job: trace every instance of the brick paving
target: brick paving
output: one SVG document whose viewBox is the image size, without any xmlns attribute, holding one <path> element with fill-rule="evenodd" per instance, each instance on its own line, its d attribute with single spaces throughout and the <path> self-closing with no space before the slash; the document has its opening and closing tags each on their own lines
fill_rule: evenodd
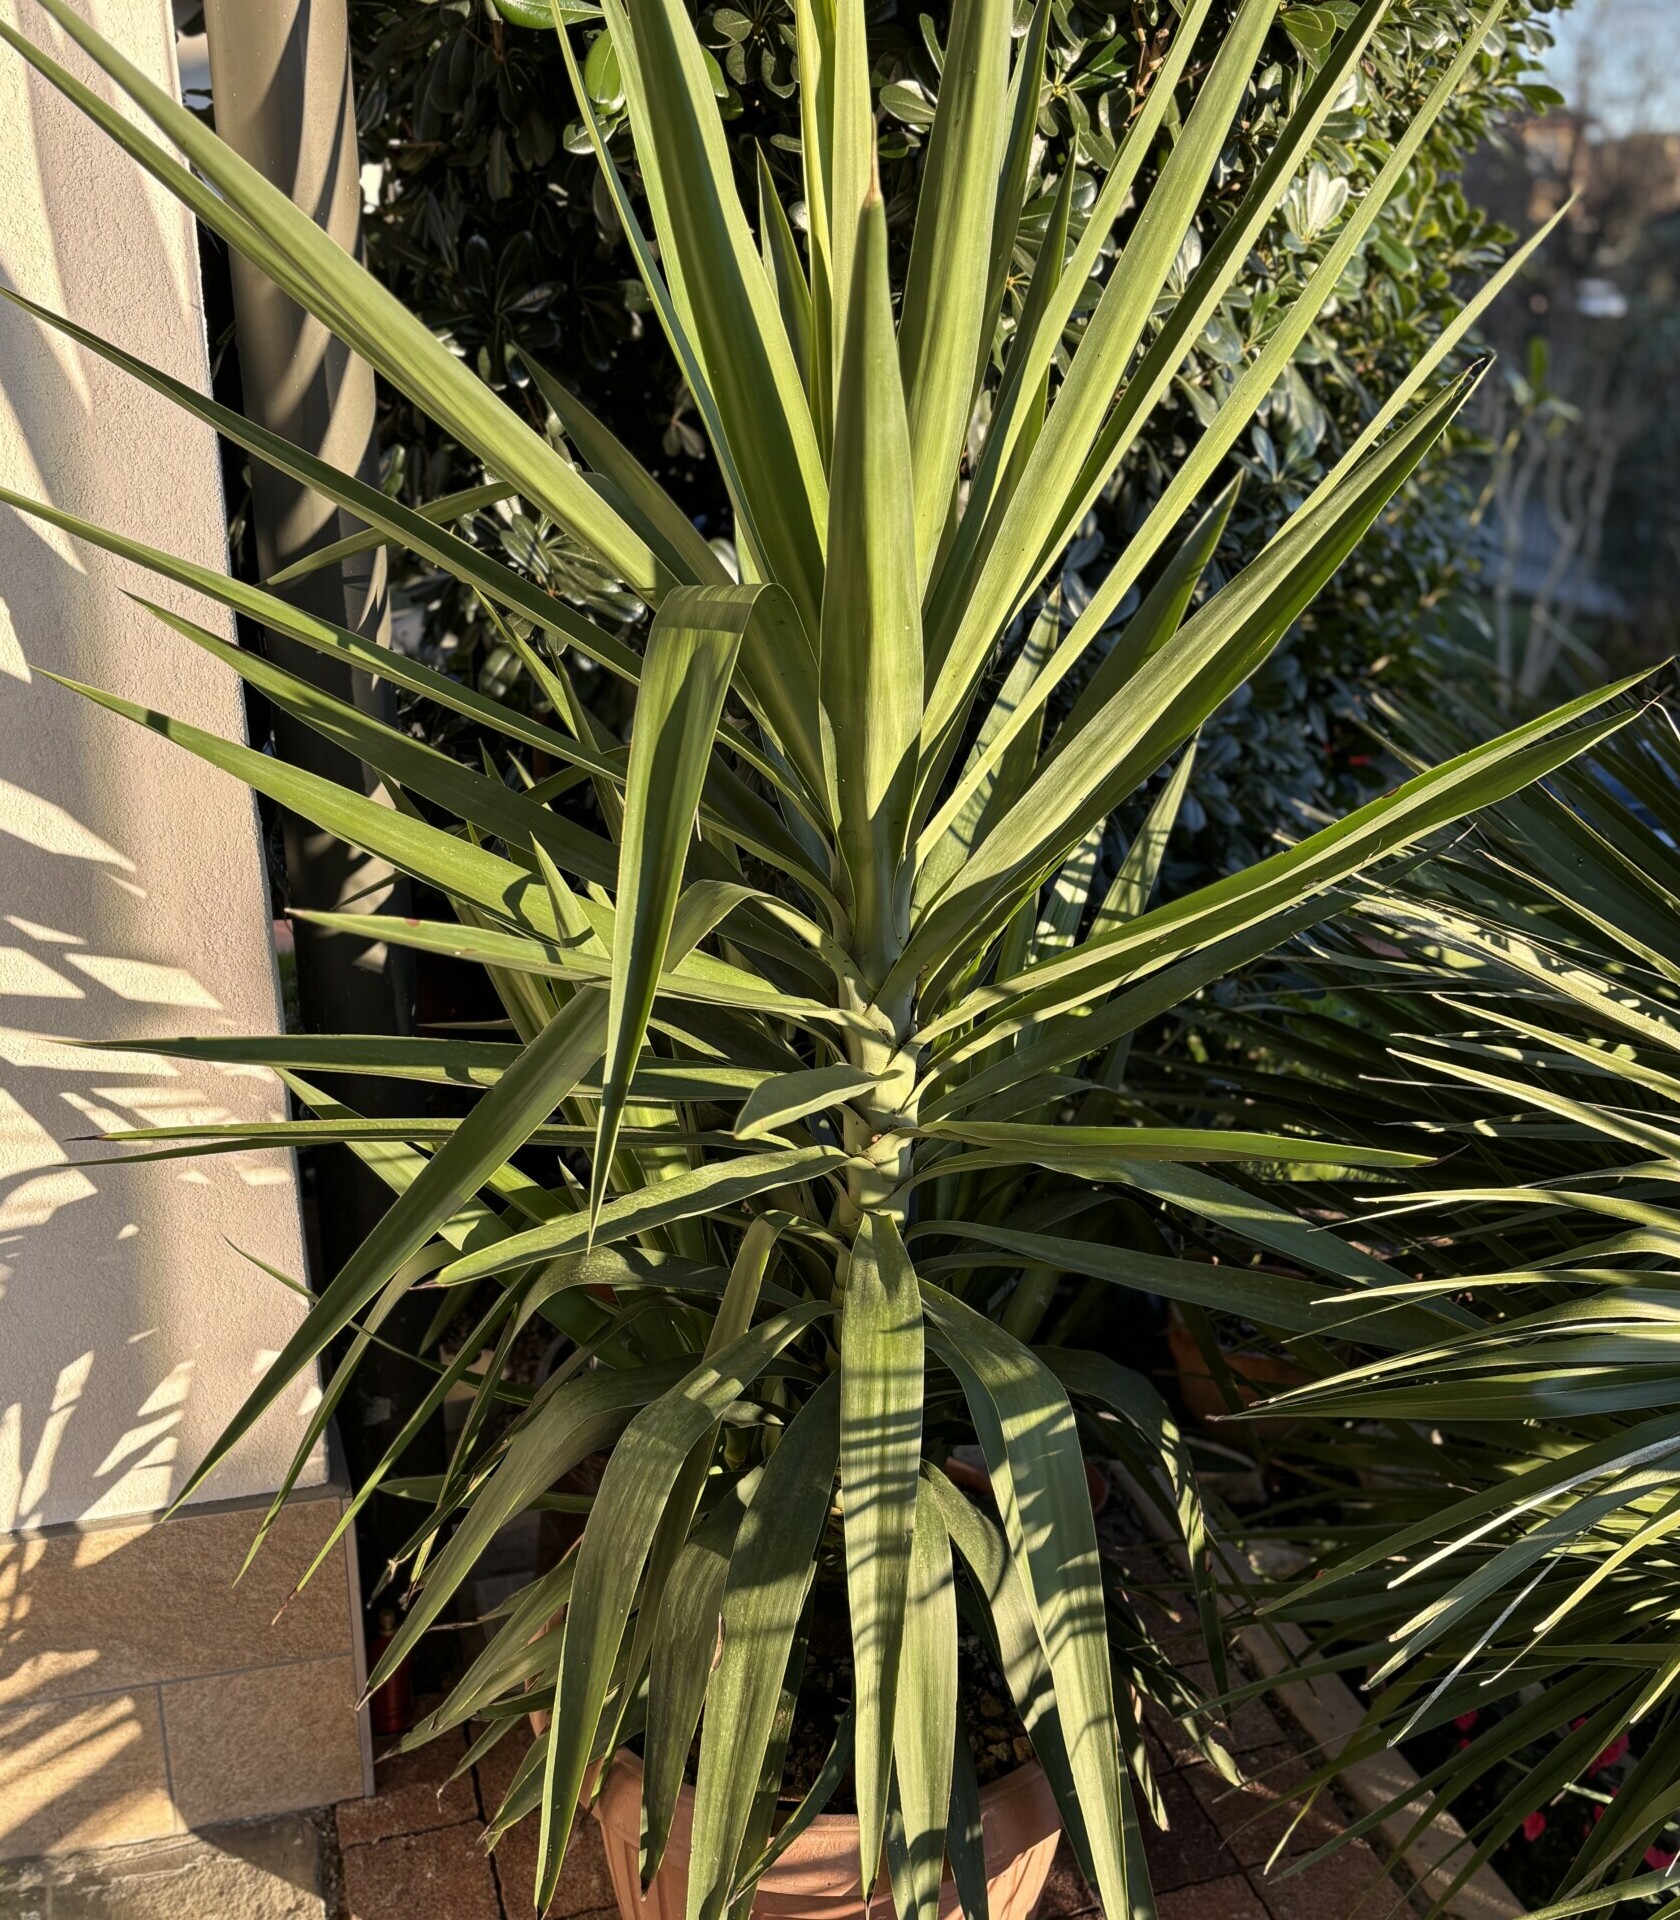
<svg viewBox="0 0 1680 1920">
<path fill-rule="evenodd" d="M 522 1727 L 504 1738 L 471 1774 L 448 1780 L 466 1750 L 464 1735 L 451 1735 L 411 1754 L 376 1753 L 374 1796 L 336 1808 L 344 1894 L 342 1920 L 532 1920 L 537 1834 L 534 1820 L 520 1823 L 488 1854 L 480 1836 L 500 1802 L 529 1737 Z M 548 1910 L 551 1920 L 617 1920 L 596 1823 L 586 1819 L 578 1821 L 555 1901 Z"/>
</svg>

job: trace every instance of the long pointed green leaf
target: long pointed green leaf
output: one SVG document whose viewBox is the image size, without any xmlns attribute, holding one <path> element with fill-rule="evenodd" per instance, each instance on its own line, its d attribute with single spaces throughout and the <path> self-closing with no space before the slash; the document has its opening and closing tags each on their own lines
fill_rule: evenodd
<svg viewBox="0 0 1680 1920">
<path fill-rule="evenodd" d="M 902 1877 L 910 1902 L 898 1904 L 900 1920 L 937 1920 L 952 1789 L 955 1738 L 959 1738 L 957 1617 L 951 1545 L 934 1491 L 925 1479 L 917 1478 L 913 1496 L 914 1525 L 904 1623 L 903 1664 L 894 1711 L 892 1744 L 899 1803 L 904 1820 L 906 1860 Z"/>
<path fill-rule="evenodd" d="M 1324 830 L 1248 869 L 1130 922 L 1108 937 L 968 996 L 964 1024 L 996 1006 L 1001 1012 L 951 1049 L 952 1058 L 1003 1036 L 1029 1007 L 1038 1016 L 1078 1004 L 1088 996 L 1073 980 L 1103 992 L 1216 933 L 1222 935 L 1263 918 L 1267 912 L 1299 902 L 1308 888 L 1327 887 L 1469 811 L 1504 799 L 1628 723 L 1632 711 L 1614 711 L 1617 702 L 1640 683 L 1638 675 L 1572 702 L 1417 777 Z M 1612 712 L 1577 728 L 1573 723 L 1608 705 Z M 1194 937 L 1182 930 L 1189 920 L 1198 924 Z M 939 1032 L 944 1022 L 930 1022 L 927 1031 Z"/>
<path fill-rule="evenodd" d="M 858 215 L 852 289 L 841 373 L 830 498 L 829 565 L 823 599 L 820 658 L 824 753 L 840 847 L 850 877 L 856 957 L 875 980 L 903 935 L 907 888 L 900 886 L 921 723 L 922 658 L 908 431 L 893 336 L 885 214 L 878 186 L 873 186 Z"/>
<path fill-rule="evenodd" d="M 635 1417 L 615 1448 L 602 1479 L 579 1549 L 547 1751 L 536 1895 L 537 1910 L 545 1909 L 553 1895 L 583 1788 L 614 1665 L 659 1519 L 692 1447 L 791 1341 L 829 1309 L 826 1303 L 811 1303 L 778 1315 L 694 1368 Z"/>
<path fill-rule="evenodd" d="M 908 419 L 918 603 L 929 577 L 955 492 L 972 402 L 972 371 L 994 319 L 986 304 L 990 278 L 990 249 L 1006 115 L 1012 0 L 966 0 L 953 9 L 937 107 L 923 167 L 910 259 L 902 297 L 898 344 Z M 843 385 L 839 404 L 848 405 Z"/>
<path fill-rule="evenodd" d="M 659 612 L 650 635 L 637 700 L 628 771 L 618 877 L 606 1062 L 590 1193 L 591 1220 L 599 1217 L 636 1059 L 642 1047 L 662 971 L 715 734 L 740 646 L 740 620 L 750 617 L 752 603 L 734 589 L 701 587 L 673 592 Z"/>
<path fill-rule="evenodd" d="M 551 934 L 558 931 L 545 889 L 528 871 L 407 814 L 246 746 L 225 740 L 163 714 L 74 681 L 37 670 L 106 709 L 146 727 L 236 777 L 330 833 L 461 900 L 469 901 L 501 919 L 522 919 Z"/>
<path fill-rule="evenodd" d="M 855 1746 L 862 1885 L 873 1888 L 878 1874 L 888 1795 L 917 1499 L 924 1393 L 923 1325 L 916 1277 L 895 1224 L 888 1215 L 865 1214 L 848 1262 L 841 1327 L 840 1474 L 854 1672 Z"/>
<path fill-rule="evenodd" d="M 190 1475 L 176 1503 L 191 1497 L 239 1440 L 340 1331 L 379 1293 L 396 1270 L 480 1189 L 489 1173 L 503 1165 L 602 1055 L 606 1009 L 601 994 L 584 991 L 526 1049 L 425 1166 L 420 1175 L 376 1225 L 320 1297 L 241 1408 Z"/>
<path fill-rule="evenodd" d="M 935 1327 L 929 1338 L 960 1381 L 982 1443 L 1015 1566 L 1023 1582 L 1055 1685 L 1060 1719 L 1103 1909 L 1114 1915 L 1148 1911 L 1147 1883 L 1141 1855 L 1127 1831 L 1098 1549 L 1074 1415 L 1061 1385 L 1032 1353 L 955 1297 L 922 1281 L 924 1305 Z"/>
<path fill-rule="evenodd" d="M 688 1920 L 722 1920 L 728 1908 L 760 1784 L 789 1654 L 816 1568 L 816 1551 L 832 1497 L 838 1443 L 839 1385 L 831 1377 L 803 1406 L 772 1453 L 735 1541 L 722 1603 L 721 1654 L 708 1688 L 696 1787 L 687 1908 Z"/>
<path fill-rule="evenodd" d="M 658 1628 L 652 1644 L 648 1689 L 648 1718 L 644 1745 L 643 1804 L 645 1825 L 642 1872 L 644 1886 L 659 1872 L 717 1654 L 725 1585 L 735 1540 L 758 1478 L 745 1476 L 734 1484 L 678 1552 L 660 1602 Z"/>
<path fill-rule="evenodd" d="M 849 1156 L 840 1148 L 811 1147 L 772 1151 L 708 1166 L 606 1202 L 594 1227 L 593 1239 L 597 1247 L 701 1214 L 720 1211 L 768 1192 L 845 1167 Z M 460 1285 L 567 1251 L 581 1251 L 591 1234 L 588 1216 L 568 1214 L 464 1256 L 439 1274 L 440 1285 Z M 604 1044 L 605 1012 L 601 1014 Z"/>
<path fill-rule="evenodd" d="M 720 559 L 680 508 L 603 422 L 546 367 L 521 348 L 520 355 L 540 393 L 562 423 L 563 430 L 586 462 L 615 486 L 629 507 L 632 519 L 651 547 L 665 554 L 675 576 L 706 585 L 724 585 L 730 578 Z"/>
<path fill-rule="evenodd" d="M 546 442 L 482 385 L 455 354 L 310 217 L 88 24 L 65 0 L 38 0 L 56 23 L 205 177 L 206 187 L 123 115 L 3 21 L 0 36 L 211 227 L 248 256 L 462 444 L 472 448 L 494 474 L 513 484 L 609 562 L 638 591 L 656 598 L 669 582 L 654 557 L 605 501 Z"/>
<path fill-rule="evenodd" d="M 1309 604 L 1466 401 L 1472 383 L 1464 380 L 1441 395 L 1370 461 L 1360 483 L 1296 514 L 1262 554 L 1200 609 L 1087 723 L 1080 753 L 1039 775 L 986 839 L 918 927 L 899 969 L 908 975 L 944 958 L 965 936 L 977 916 L 1019 899 L 1121 797 L 1160 765 L 1269 655 L 1298 613 Z"/>
<path fill-rule="evenodd" d="M 721 122 L 692 22 L 679 0 L 645 0 L 632 18 L 618 0 L 606 0 L 606 14 L 619 57 L 633 59 L 641 85 L 627 90 L 640 153 L 657 150 L 664 208 L 654 207 L 663 257 L 682 262 L 681 282 L 708 378 L 772 576 L 789 591 L 808 627 L 814 628 L 820 602 L 827 500 L 821 459 L 797 366 L 769 283 L 740 205 Z"/>
<path fill-rule="evenodd" d="M 936 742 L 960 711 L 997 633 L 1039 579 L 1041 553 L 1059 525 L 1065 476 L 1083 466 L 1203 196 L 1275 10 L 1275 0 L 1242 0 L 1231 28 L 1219 47 L 1187 120 L 1142 208 L 1087 327 L 1011 500 L 1000 501 L 977 576 L 947 646 L 935 628 L 941 668 L 929 702 L 927 738 Z"/>
</svg>

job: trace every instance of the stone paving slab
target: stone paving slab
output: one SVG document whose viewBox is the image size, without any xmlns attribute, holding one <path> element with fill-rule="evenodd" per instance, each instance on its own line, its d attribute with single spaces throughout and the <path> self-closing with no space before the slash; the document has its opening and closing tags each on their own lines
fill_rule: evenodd
<svg viewBox="0 0 1680 1920">
<path fill-rule="evenodd" d="M 162 1839 L 0 1867 L 0 1920 L 339 1920 L 336 1857 L 329 1815 L 301 1814 L 240 1823 Z"/>
</svg>

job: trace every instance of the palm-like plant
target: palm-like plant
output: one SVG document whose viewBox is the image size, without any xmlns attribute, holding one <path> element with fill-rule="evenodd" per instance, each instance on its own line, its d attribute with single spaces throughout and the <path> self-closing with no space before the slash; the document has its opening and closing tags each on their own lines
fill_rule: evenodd
<svg viewBox="0 0 1680 1920">
<path fill-rule="evenodd" d="M 465 1436 L 412 1540 L 413 1603 L 383 1672 L 442 1614 L 488 1537 L 594 1449 L 613 1449 L 578 1550 L 523 1594 L 432 1728 L 485 1716 L 493 1740 L 546 1688 L 555 1710 L 497 1821 L 541 1807 L 540 1901 L 551 1891 L 593 1762 L 643 1733 L 648 1873 L 659 1864 L 694 1727 L 701 1726 L 690 1914 L 721 1915 L 762 1868 L 812 1605 L 849 1615 L 854 1700 L 808 1813 L 851 1757 L 866 1882 L 890 1833 L 900 1910 L 931 1913 L 946 1853 L 972 1911 L 982 1898 L 955 1669 L 959 1607 L 989 1635 L 1106 1911 L 1148 1911 L 1122 1746 L 1146 1782 L 1127 1687 L 1187 1702 L 1138 1645 L 1101 1573 L 1079 1437 L 1095 1430 L 1181 1518 L 1208 1599 L 1202 1522 L 1181 1446 L 1153 1388 L 1114 1360 L 1044 1338 L 1060 1276 L 1085 1276 L 1311 1328 L 1317 1288 L 1133 1250 L 1117 1188 L 1230 1222 L 1355 1287 L 1393 1278 L 1200 1168 L 1222 1159 L 1404 1165 L 1404 1154 L 1136 1122 L 1123 1078 L 1128 1033 L 1327 909 L 1333 883 L 1549 770 L 1620 722 L 1589 699 L 1453 760 L 1240 875 L 1151 910 L 1155 865 L 1185 764 L 1105 897 L 1091 898 L 1094 848 L 1109 816 L 1263 660 L 1462 405 L 1474 373 L 1411 406 L 1474 316 L 1475 302 L 1249 568 L 1191 610 L 1228 495 L 1182 526 L 1303 341 L 1499 9 L 1493 6 L 1224 400 L 1139 533 L 1071 625 L 1040 588 L 1276 211 L 1388 5 L 1369 0 L 1321 60 L 1269 160 L 1174 298 L 1167 291 L 1269 28 L 1276 0 L 1244 0 L 1216 45 L 1192 0 L 1089 211 L 1064 176 L 1003 365 L 991 355 L 1031 177 L 1048 8 L 1016 43 L 1009 0 L 971 0 L 957 11 L 904 282 L 894 299 L 859 7 L 800 0 L 805 244 L 771 191 L 742 207 L 700 51 L 680 0 L 605 0 L 641 171 L 639 203 L 598 140 L 606 187 L 725 477 L 736 517 L 732 567 L 558 381 L 540 376 L 572 450 L 531 431 L 313 225 L 57 0 L 40 2 L 190 165 L 6 25 L 0 35 L 192 207 L 649 607 L 646 641 L 604 628 L 448 529 L 453 507 L 411 512 L 52 314 L 41 317 L 481 594 L 553 708 L 542 724 L 251 588 L 27 500 L 15 504 L 322 652 L 472 719 L 494 745 L 483 771 L 461 765 L 160 607 L 158 618 L 375 770 L 388 806 L 90 688 L 80 689 L 435 889 L 452 921 L 333 920 L 344 930 L 482 962 L 505 1006 L 512 1039 L 177 1041 L 170 1052 L 275 1065 L 314 1118 L 191 1144 L 347 1142 L 393 1187 L 391 1211 L 321 1294 L 192 1484 L 341 1336 L 347 1338 L 298 1456 L 307 1456 L 398 1298 L 425 1279 L 480 1318 L 352 1510 L 395 1474 L 405 1442 L 458 1383 L 476 1393 Z M 470 1090 L 465 1118 L 365 1121 L 301 1076 L 348 1070 Z M 539 1314 L 573 1337 L 574 1355 L 526 1404 L 504 1377 L 511 1342 Z M 578 695 L 573 658 L 635 689 L 627 748 Z M 1127 204 L 1194 52 L 1206 71 L 1142 207 Z M 939 1469 L 953 1443 L 983 1448 L 996 1513 L 960 1498 Z M 1374 1322 L 1395 1345 L 1438 1330 L 1434 1309 L 1397 1306 Z M 1118 264 L 1090 303 L 1098 249 L 1123 219 Z M 1102 657 L 1051 733 L 1052 694 Z M 125 1135 L 167 1153 L 189 1135 Z M 1113 615 L 1148 582 L 1117 640 Z"/>
<path fill-rule="evenodd" d="M 1364 1211 L 1409 1278 L 1396 1298 L 1449 1301 L 1461 1325 L 1414 1348 L 1340 1367 L 1275 1403 L 1295 1415 L 1359 1422 L 1310 1450 L 1334 1495 L 1289 1528 L 1312 1551 L 1311 1576 L 1282 1610 L 1313 1627 L 1341 1664 L 1372 1669 L 1376 1689 L 1358 1746 L 1370 1751 L 1464 1726 L 1425 1780 L 1440 1796 L 1475 1810 L 1465 1874 L 1525 1829 L 1550 1822 L 1570 1913 L 1607 1909 L 1632 1893 L 1673 1896 L 1680 1790 L 1680 1588 L 1673 1543 L 1680 1520 L 1680 1315 L 1673 1280 L 1680 1225 L 1673 1194 L 1680 1153 L 1680 749 L 1670 715 L 1659 706 L 1547 784 L 1484 815 L 1475 834 L 1314 937 L 1284 993 L 1251 1009 L 1275 1074 L 1255 1108 L 1274 1126 L 1314 1113 L 1357 1139 L 1427 1138 L 1441 1157 L 1405 1198 Z M 1449 733 L 1439 716 L 1413 716 L 1405 732 L 1433 750 Z M 1366 1303 L 1342 1296 L 1345 1338 L 1359 1340 Z"/>
</svg>

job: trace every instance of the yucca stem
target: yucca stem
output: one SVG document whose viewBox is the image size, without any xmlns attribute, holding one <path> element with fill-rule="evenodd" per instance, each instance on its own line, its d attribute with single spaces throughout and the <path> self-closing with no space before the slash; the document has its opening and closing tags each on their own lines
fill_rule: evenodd
<svg viewBox="0 0 1680 1920">
<path fill-rule="evenodd" d="M 876 1078 L 876 1087 L 845 1113 L 843 1140 L 855 1159 L 846 1174 L 846 1191 L 836 1210 L 833 1226 L 849 1243 L 866 1213 L 885 1213 L 902 1227 L 907 1216 L 907 1182 L 911 1172 L 913 1138 L 903 1130 L 903 1115 L 913 1095 L 917 1077 L 917 1050 L 900 1037 L 910 1024 L 910 1004 L 895 1009 L 861 1003 L 847 987 L 848 1010 L 863 1016 L 872 1031 L 850 1035 L 846 1050 L 853 1063 Z"/>
</svg>

